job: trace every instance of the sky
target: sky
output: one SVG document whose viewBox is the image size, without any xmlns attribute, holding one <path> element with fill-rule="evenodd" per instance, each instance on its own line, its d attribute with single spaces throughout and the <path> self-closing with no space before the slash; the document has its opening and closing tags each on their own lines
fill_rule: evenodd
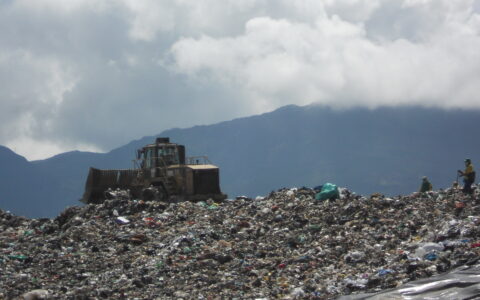
<svg viewBox="0 0 480 300">
<path fill-rule="evenodd" d="M 236 118 L 268 112 L 287 104 L 304 105 L 316 103 L 336 108 L 418 105 L 448 109 L 480 109 L 480 0 L 185 0 L 0 0 L 0 143 L 30 160 L 44 159 L 59 153 L 74 150 L 104 152 L 145 136 L 154 135 L 171 128 L 211 124 Z"/>
</svg>

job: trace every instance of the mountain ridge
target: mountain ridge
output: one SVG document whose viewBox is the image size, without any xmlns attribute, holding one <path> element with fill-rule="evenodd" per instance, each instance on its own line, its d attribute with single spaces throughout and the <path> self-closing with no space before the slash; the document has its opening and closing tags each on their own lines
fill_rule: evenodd
<svg viewBox="0 0 480 300">
<path fill-rule="evenodd" d="M 154 136 L 145 136 L 105 153 L 97 153 L 74 151 L 60 154 L 45 160 L 29 162 L 18 159 L 12 168 L 23 171 L 12 177 L 9 186 L 0 182 L 0 207 L 27 216 L 52 216 L 70 205 L 79 205 L 77 201 L 83 194 L 84 183 L 90 166 L 103 169 L 131 168 L 135 150 L 153 141 L 156 136 L 167 136 L 174 142 L 186 145 L 188 156 L 207 155 L 213 163 L 219 166 L 222 190 L 231 196 L 244 195 L 253 197 L 266 194 L 281 187 L 317 186 L 328 181 L 363 194 L 378 192 L 389 195 L 407 194 L 417 190 L 422 176 L 428 176 L 436 188 L 448 187 L 455 180 L 456 170 L 463 167 L 463 158 L 470 157 L 474 163 L 480 159 L 480 142 L 468 133 L 480 125 L 480 111 L 427 109 L 421 107 L 336 110 L 316 105 L 300 106 L 289 105 L 268 113 L 226 121 L 211 125 L 201 125 L 188 128 L 172 128 Z M 13 156 L 0 155 L 0 162 L 5 165 Z M 0 179 L 9 176 L 3 169 L 0 173 Z M 25 190 L 26 181 L 29 188 Z"/>
</svg>

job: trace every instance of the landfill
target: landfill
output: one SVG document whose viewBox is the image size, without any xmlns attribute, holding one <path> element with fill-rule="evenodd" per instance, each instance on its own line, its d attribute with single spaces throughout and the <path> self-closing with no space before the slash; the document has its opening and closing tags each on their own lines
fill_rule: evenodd
<svg viewBox="0 0 480 300">
<path fill-rule="evenodd" d="M 478 195 L 468 196 L 453 188 L 390 198 L 379 193 L 364 197 L 341 187 L 336 197 L 318 201 L 317 190 L 303 187 L 276 190 L 263 197 L 250 198 L 243 196 L 217 203 L 213 201 L 171 203 L 133 199 L 126 192 L 112 193 L 110 199 L 101 204 L 69 207 L 54 219 L 28 219 L 0 210 L 0 299 L 306 299 L 328 299 L 378 292 L 401 287 L 416 280 L 430 278 L 478 263 L 480 251 L 480 203 Z"/>
</svg>

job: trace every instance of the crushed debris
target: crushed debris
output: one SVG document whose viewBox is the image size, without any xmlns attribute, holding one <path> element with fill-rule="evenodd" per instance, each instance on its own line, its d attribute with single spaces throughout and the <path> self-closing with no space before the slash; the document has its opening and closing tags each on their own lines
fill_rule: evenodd
<svg viewBox="0 0 480 300">
<path fill-rule="evenodd" d="M 451 189 L 393 197 L 376 194 L 366 198 L 341 188 L 338 199 L 316 200 L 316 191 L 308 188 L 278 190 L 265 197 L 250 198 L 243 196 L 220 203 L 212 201 L 171 203 L 137 200 L 120 195 L 101 204 L 68 208 L 55 219 L 29 219 L 12 215 L 0 209 L 0 299 L 100 299 L 332 299 L 342 295 L 379 291 L 397 287 L 408 282 L 446 272 L 461 266 L 476 264 L 480 256 L 480 201 L 466 197 L 459 191 Z"/>
</svg>

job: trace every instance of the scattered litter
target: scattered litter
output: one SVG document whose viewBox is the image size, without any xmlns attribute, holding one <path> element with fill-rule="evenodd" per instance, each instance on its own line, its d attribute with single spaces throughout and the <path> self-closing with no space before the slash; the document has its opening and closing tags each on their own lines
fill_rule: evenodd
<svg viewBox="0 0 480 300">
<path fill-rule="evenodd" d="M 475 265 L 480 257 L 480 204 L 453 190 L 433 191 L 425 197 L 417 193 L 405 196 L 389 197 L 377 194 L 366 197 L 354 194 L 344 188 L 333 189 L 339 193 L 318 201 L 316 197 L 326 185 L 320 191 L 307 188 L 282 189 L 253 199 L 243 196 L 220 203 L 210 201 L 169 203 L 132 199 L 121 191 L 112 192 L 104 203 L 68 208 L 55 219 L 28 219 L 0 210 L 0 300 L 21 297 L 25 299 L 202 299 L 333 299 L 339 296 L 378 292 L 401 286 L 416 280 L 446 273 L 460 267 Z M 465 204 L 459 208 L 455 201 Z"/>
<path fill-rule="evenodd" d="M 118 217 L 116 218 L 117 222 L 117 223 L 122 224 L 127 224 L 131 222 L 126 218 L 124 217 Z"/>
</svg>

